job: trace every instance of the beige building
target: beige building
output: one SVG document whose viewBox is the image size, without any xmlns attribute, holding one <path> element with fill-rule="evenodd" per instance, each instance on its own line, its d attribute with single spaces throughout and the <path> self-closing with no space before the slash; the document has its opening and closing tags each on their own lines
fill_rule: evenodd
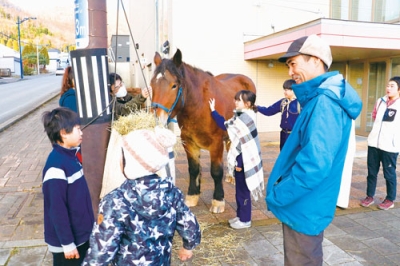
<svg viewBox="0 0 400 266">
<path fill-rule="evenodd" d="M 339 70 L 357 91 L 363 101 L 363 112 L 356 122 L 357 135 L 367 135 L 372 126 L 371 113 L 376 99 L 384 95 L 387 81 L 391 76 L 400 75 L 400 0 L 377 1 L 373 0 L 298 0 L 284 1 L 262 0 L 258 1 L 240 0 L 157 0 L 153 1 L 143 0 L 130 0 L 127 8 L 130 26 L 135 45 L 130 45 L 131 49 L 128 79 L 135 86 L 144 86 L 144 76 L 148 83 L 152 74 L 152 63 L 155 51 L 166 57 L 172 57 L 178 47 L 182 52 L 184 62 L 214 74 L 229 73 L 239 73 L 247 75 L 252 78 L 257 87 L 257 104 L 268 106 L 283 97 L 282 84 L 289 77 L 286 65 L 277 61 L 293 40 L 305 35 L 316 34 L 329 42 L 332 48 L 333 60 L 332 70 Z M 280 116 L 266 117 L 258 114 L 257 126 L 260 132 L 279 131 Z M 169 44 L 169 52 L 161 53 L 166 50 L 163 46 L 167 40 Z M 115 19 L 115 14 L 109 13 L 109 20 Z M 116 33 L 109 26 L 109 36 Z M 119 34 L 129 34 L 129 32 L 119 32 Z"/>
</svg>

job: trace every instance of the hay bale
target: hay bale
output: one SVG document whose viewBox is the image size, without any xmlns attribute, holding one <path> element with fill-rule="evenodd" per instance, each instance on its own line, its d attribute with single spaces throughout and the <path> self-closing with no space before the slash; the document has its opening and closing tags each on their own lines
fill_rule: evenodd
<svg viewBox="0 0 400 266">
<path fill-rule="evenodd" d="M 151 113 L 147 112 L 143 110 L 138 111 L 130 114 L 126 116 L 122 116 L 112 124 L 112 129 L 114 129 L 122 136 L 127 134 L 132 131 L 140 129 L 154 129 L 155 126 L 157 126 L 157 121 L 155 116 Z"/>
</svg>

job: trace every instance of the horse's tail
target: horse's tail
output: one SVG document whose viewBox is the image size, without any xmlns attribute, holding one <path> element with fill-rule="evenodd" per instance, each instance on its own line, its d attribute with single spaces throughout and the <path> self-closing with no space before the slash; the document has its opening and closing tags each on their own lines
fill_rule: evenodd
<svg viewBox="0 0 400 266">
<path fill-rule="evenodd" d="M 230 148 L 231 142 L 228 135 L 225 135 L 223 138 L 223 140 L 225 144 L 225 146 L 226 152 L 228 152 Z"/>
</svg>

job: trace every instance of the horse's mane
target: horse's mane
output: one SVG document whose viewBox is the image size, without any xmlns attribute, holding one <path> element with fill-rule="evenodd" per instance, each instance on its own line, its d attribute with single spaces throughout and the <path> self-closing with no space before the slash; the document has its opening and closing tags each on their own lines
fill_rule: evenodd
<svg viewBox="0 0 400 266">
<path fill-rule="evenodd" d="M 182 80 L 185 76 L 185 75 L 184 71 L 180 71 L 179 69 L 171 59 L 163 59 L 161 64 L 155 69 L 155 74 L 161 73 L 163 74 L 167 69 L 172 75 L 177 76 L 178 80 Z M 195 67 L 191 65 L 184 62 L 182 62 L 183 65 L 190 68 L 195 72 L 200 72 L 205 73 L 211 76 L 215 76 L 209 71 L 205 71 L 197 67 Z"/>
<path fill-rule="evenodd" d="M 180 68 L 175 64 L 174 60 L 164 58 L 160 64 L 156 68 L 154 74 L 156 76 L 160 74 L 164 75 L 167 70 L 171 75 L 176 77 L 180 87 L 183 88 L 183 98 L 187 98 L 189 94 L 193 94 L 198 95 L 192 97 L 200 97 L 199 93 L 203 90 L 188 90 L 187 88 L 192 86 L 190 85 L 191 81 L 190 80 L 197 83 L 205 77 L 214 77 L 211 72 L 207 71 L 203 71 L 202 69 L 195 67 L 184 62 L 181 62 Z M 196 81 L 192 80 L 194 77 Z"/>
</svg>

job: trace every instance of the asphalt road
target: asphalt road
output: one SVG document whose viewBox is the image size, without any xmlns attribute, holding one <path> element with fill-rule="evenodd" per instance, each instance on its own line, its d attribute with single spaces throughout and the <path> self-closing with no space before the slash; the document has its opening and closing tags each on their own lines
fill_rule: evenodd
<svg viewBox="0 0 400 266">
<path fill-rule="evenodd" d="M 26 77 L 22 80 L 18 79 L 2 79 L 3 83 L 0 83 L 0 131 L 17 121 L 27 114 L 34 110 L 41 105 L 59 94 L 61 86 L 62 76 L 56 76 L 53 74 L 47 74 L 43 75 Z"/>
</svg>

